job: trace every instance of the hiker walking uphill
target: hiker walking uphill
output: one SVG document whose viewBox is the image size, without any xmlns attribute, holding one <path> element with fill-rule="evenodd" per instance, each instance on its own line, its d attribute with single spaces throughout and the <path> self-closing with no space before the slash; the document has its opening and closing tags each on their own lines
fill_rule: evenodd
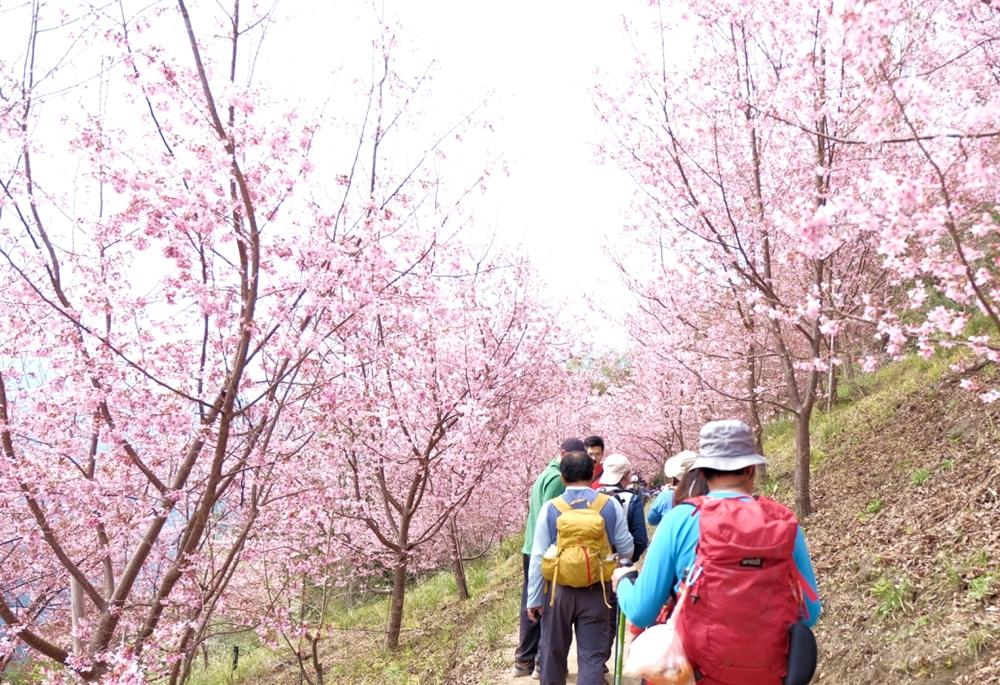
<svg viewBox="0 0 1000 685">
<path fill-rule="evenodd" d="M 610 633 L 613 629 L 608 612 L 607 595 L 611 590 L 610 579 L 616 563 L 612 546 L 620 558 L 632 559 L 633 544 L 621 506 L 611 496 L 591 490 L 594 464 L 590 457 L 582 451 L 565 455 L 560 463 L 560 470 L 567 492 L 543 505 L 535 530 L 529 574 L 527 606 L 531 619 L 541 619 L 543 648 L 541 652 L 540 671 L 542 685 L 565 685 L 567 676 L 567 656 L 575 626 L 578 666 L 577 685 L 603 685 Z"/>
<path fill-rule="evenodd" d="M 619 604 L 629 620 L 641 628 L 650 625 L 673 592 L 680 598 L 676 607 L 677 632 L 700 685 L 781 685 L 788 669 L 789 631 L 800 620 L 808 627 L 814 625 L 821 611 L 813 569 L 803 537 L 791 510 L 769 499 L 752 497 L 756 466 L 767 461 L 755 452 L 752 430 L 741 421 L 712 421 L 701 428 L 699 454 L 691 468 L 702 469 L 709 487 L 708 496 L 692 498 L 674 507 L 664 519 L 649 548 L 645 564 L 639 575 L 622 568 L 614 574 Z"/>
<path fill-rule="evenodd" d="M 653 526 L 658 526 L 662 519 L 673 507 L 676 491 L 684 474 L 689 470 L 697 457 L 697 454 L 691 451 L 682 451 L 668 459 L 664 465 L 664 475 L 667 480 L 667 484 L 656 498 L 647 515 L 648 523 Z"/>
<path fill-rule="evenodd" d="M 527 612 L 528 573 L 532 550 L 533 537 L 539 512 L 544 503 L 562 494 L 565 489 L 559 466 L 562 458 L 567 454 L 573 452 L 582 452 L 585 448 L 583 442 L 576 438 L 567 438 L 561 443 L 559 454 L 549 462 L 533 483 L 529 498 L 529 510 L 524 535 L 524 542 L 522 547 L 523 579 L 520 610 L 519 637 L 512 674 L 515 677 L 530 676 L 536 670 L 541 632 L 540 621 L 530 619 Z"/>
<path fill-rule="evenodd" d="M 632 560 L 637 562 L 648 546 L 648 535 L 644 519 L 644 499 L 637 491 L 626 489 L 631 468 L 628 458 L 621 454 L 612 454 L 605 459 L 605 468 L 599 480 L 600 486 L 597 491 L 610 495 L 620 503 L 625 514 L 629 533 L 633 537 L 634 546 Z M 618 604 L 613 591 L 610 598 L 609 620 L 612 625 L 616 625 L 618 613 Z M 616 637 L 613 631 L 609 638 L 606 652 L 610 655 Z"/>
<path fill-rule="evenodd" d="M 621 504 L 626 516 L 628 530 L 633 539 L 634 549 L 632 556 L 633 561 L 638 561 L 641 556 L 648 546 L 648 535 L 643 518 L 644 504 L 642 498 L 636 491 L 627 489 L 626 484 L 631 468 L 628 458 L 621 454 L 613 454 L 606 458 L 604 471 L 600 478 L 598 491 L 612 496 Z"/>
</svg>

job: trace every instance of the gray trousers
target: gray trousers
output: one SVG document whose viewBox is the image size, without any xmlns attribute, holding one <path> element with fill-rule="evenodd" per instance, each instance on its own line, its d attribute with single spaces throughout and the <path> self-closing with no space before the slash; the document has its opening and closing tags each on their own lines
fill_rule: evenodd
<svg viewBox="0 0 1000 685">
<path fill-rule="evenodd" d="M 574 630 L 576 634 L 578 673 L 576 685 L 604 685 L 604 665 L 608 657 L 607 650 L 613 628 L 609 620 L 609 611 L 604 602 L 603 586 L 599 583 L 587 588 L 572 588 L 560 585 L 555 594 L 555 606 L 549 606 L 551 583 L 545 597 L 544 616 L 542 623 L 542 657 L 540 661 L 541 685 L 567 685 L 567 658 Z"/>
</svg>

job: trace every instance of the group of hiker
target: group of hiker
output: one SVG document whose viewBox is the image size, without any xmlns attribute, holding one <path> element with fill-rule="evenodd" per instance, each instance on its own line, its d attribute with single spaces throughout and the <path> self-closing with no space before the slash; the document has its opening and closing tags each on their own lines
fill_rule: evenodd
<svg viewBox="0 0 1000 685">
<path fill-rule="evenodd" d="M 671 618 L 698 685 L 802 685 L 813 673 L 815 654 L 803 646 L 821 611 L 813 569 L 803 535 L 792 512 L 779 503 L 753 495 L 757 467 L 768 462 L 758 452 L 751 428 L 739 420 L 725 420 L 706 423 L 700 431 L 698 452 L 683 451 L 667 460 L 663 468 L 667 482 L 645 516 L 642 488 L 630 487 L 631 464 L 624 454 L 605 455 L 605 442 L 598 436 L 564 439 L 558 452 L 532 484 L 523 547 L 523 579 L 519 639 L 512 675 L 537 677 L 543 685 L 566 685 L 568 652 L 575 632 L 579 685 L 610 684 L 608 662 L 622 633 L 618 623 L 626 618 L 634 633 Z M 646 521 L 657 530 L 649 541 Z M 633 566 L 646 553 L 640 571 Z M 794 664 L 812 659 L 812 666 Z"/>
</svg>

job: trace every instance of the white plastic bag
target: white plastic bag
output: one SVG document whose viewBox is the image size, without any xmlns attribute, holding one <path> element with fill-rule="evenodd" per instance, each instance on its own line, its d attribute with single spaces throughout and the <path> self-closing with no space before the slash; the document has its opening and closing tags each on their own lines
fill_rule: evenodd
<svg viewBox="0 0 1000 685">
<path fill-rule="evenodd" d="M 680 638 L 675 629 L 675 616 L 665 624 L 657 624 L 647 629 L 632 641 L 624 667 L 624 673 L 645 679 L 650 685 L 695 685 L 695 681 L 693 669 L 685 654 Z"/>
</svg>

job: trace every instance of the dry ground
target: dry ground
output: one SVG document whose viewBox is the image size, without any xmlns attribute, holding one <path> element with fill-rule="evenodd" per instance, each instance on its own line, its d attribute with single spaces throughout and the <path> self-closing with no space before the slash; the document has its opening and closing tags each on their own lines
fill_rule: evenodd
<svg viewBox="0 0 1000 685">
<path fill-rule="evenodd" d="M 1000 683 L 997 643 L 1000 638 L 1000 443 L 1000 407 L 985 405 L 957 387 L 958 377 L 950 376 L 897 398 L 891 406 L 858 407 L 844 422 L 845 430 L 823 445 L 823 459 L 814 477 L 815 510 L 806 523 L 806 531 L 826 610 L 816 631 L 822 652 L 817 682 L 828 685 L 929 683 L 971 685 Z"/>
<path fill-rule="evenodd" d="M 490 680 L 491 685 L 531 685 L 540 682 L 530 678 L 522 677 L 512 677 L 509 672 L 509 665 L 507 670 L 495 673 L 494 678 Z M 568 658 L 569 675 L 567 681 L 568 685 L 575 685 L 577 672 L 575 640 Z M 508 654 L 513 655 L 517 642 L 517 633 L 515 630 L 510 636 L 504 647 Z M 624 677 L 623 685 L 638 685 L 639 680 L 628 677 Z M 613 654 L 608 664 L 609 671 L 613 672 Z M 607 682 L 611 682 L 610 675 Z"/>
</svg>

